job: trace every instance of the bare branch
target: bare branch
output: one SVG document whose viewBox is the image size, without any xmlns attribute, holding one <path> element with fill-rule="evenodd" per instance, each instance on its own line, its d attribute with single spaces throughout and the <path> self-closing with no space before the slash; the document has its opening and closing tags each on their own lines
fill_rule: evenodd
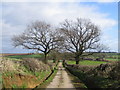
<svg viewBox="0 0 120 90">
<path fill-rule="evenodd" d="M 52 50 L 53 50 L 59 47 L 58 43 L 59 44 L 61 43 L 61 39 L 59 36 L 58 38 L 55 30 L 54 32 L 54 28 L 51 27 L 51 25 L 46 23 L 46 22 L 41 21 L 37 21 L 35 22 L 34 22 L 27 26 L 27 29 L 20 35 L 16 35 L 12 38 L 13 44 L 15 47 L 20 46 L 24 47 L 22 48 L 30 49 L 34 49 L 42 52 L 46 55 Z"/>
<path fill-rule="evenodd" d="M 90 21 L 91 20 L 78 18 L 76 19 L 78 20 L 74 21 L 65 20 L 62 24 L 60 28 L 61 29 L 60 31 L 63 36 L 65 43 L 64 41 L 64 46 L 66 49 L 67 50 L 75 54 L 77 59 L 78 57 L 79 59 L 79 55 L 80 57 L 83 53 L 83 52 L 91 49 L 95 49 L 97 48 L 96 45 L 99 41 L 100 32 L 99 28 Z"/>
</svg>

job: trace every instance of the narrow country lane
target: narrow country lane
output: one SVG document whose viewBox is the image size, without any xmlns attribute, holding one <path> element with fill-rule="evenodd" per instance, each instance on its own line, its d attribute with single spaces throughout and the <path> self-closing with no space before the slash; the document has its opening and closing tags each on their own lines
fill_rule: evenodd
<svg viewBox="0 0 120 90">
<path fill-rule="evenodd" d="M 58 66 L 58 71 L 52 82 L 48 85 L 46 89 L 51 88 L 74 88 L 72 90 L 74 89 L 75 90 L 75 88 L 72 84 L 70 79 L 67 73 L 62 65 L 62 62 L 60 62 Z"/>
</svg>

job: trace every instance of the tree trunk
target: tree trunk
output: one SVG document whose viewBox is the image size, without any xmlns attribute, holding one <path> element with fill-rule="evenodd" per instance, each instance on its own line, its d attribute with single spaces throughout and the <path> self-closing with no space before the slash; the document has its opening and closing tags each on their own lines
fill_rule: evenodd
<svg viewBox="0 0 120 90">
<path fill-rule="evenodd" d="M 47 64 L 47 54 L 45 52 L 44 56 L 45 54 L 44 59 L 44 63 Z"/>
<path fill-rule="evenodd" d="M 75 57 L 76 63 L 77 64 L 79 64 L 79 56 L 77 56 Z"/>
</svg>

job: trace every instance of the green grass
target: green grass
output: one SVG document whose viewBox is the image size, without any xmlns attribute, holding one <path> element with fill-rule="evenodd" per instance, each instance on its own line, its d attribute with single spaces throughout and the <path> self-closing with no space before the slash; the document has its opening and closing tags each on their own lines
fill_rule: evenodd
<svg viewBox="0 0 120 90">
<path fill-rule="evenodd" d="M 15 72 L 6 71 L 8 72 L 4 72 L 3 75 L 7 77 L 11 76 L 11 78 L 13 78 L 13 74 L 14 76 Z"/>
<path fill-rule="evenodd" d="M 100 61 L 93 61 L 83 60 L 85 61 L 80 61 L 79 64 L 82 65 L 97 65 L 105 63 L 106 63 L 108 62 Z M 68 64 L 75 64 L 77 62 L 73 61 L 67 61 Z"/>
<path fill-rule="evenodd" d="M 18 88 L 22 89 L 20 90 L 25 90 L 26 87 L 27 89 L 27 85 L 25 84 L 21 85 L 23 86 L 18 86 L 15 84 L 13 84 L 12 87 L 13 89 Z"/>
<path fill-rule="evenodd" d="M 42 80 L 43 79 L 52 72 L 49 70 L 45 71 L 41 71 L 33 72 L 29 70 L 25 67 L 23 65 L 24 72 L 28 75 L 34 75 L 39 79 L 37 80 Z"/>
<path fill-rule="evenodd" d="M 41 54 L 42 55 L 38 54 L 35 54 L 31 55 L 20 55 L 8 56 L 4 57 L 10 59 L 8 60 L 13 60 L 20 61 L 24 58 L 38 58 L 38 59 L 44 56 Z M 48 60 L 48 62 L 53 62 L 53 60 Z"/>
<path fill-rule="evenodd" d="M 56 74 L 58 70 L 56 69 L 55 69 L 53 74 L 46 80 L 37 87 L 38 88 L 46 88 L 48 84 L 52 81 Z"/>
<path fill-rule="evenodd" d="M 39 80 L 43 79 L 45 76 L 50 74 L 52 72 L 50 70 L 46 71 L 40 71 L 34 72 L 30 71 L 27 67 L 23 66 L 21 66 L 21 68 L 24 72 L 24 74 L 31 75 L 36 75 L 34 76 L 38 77 Z"/>
<path fill-rule="evenodd" d="M 58 70 L 58 65 L 57 67 L 58 63 L 55 68 L 53 73 L 51 75 L 50 74 L 51 72 L 42 73 L 40 74 L 42 79 L 43 76 L 44 78 L 46 73 L 46 75 L 50 75 L 50 76 L 47 80 L 43 81 L 43 83 L 42 83 L 36 87 L 39 88 L 46 88 L 49 83 L 50 85 L 50 83 L 54 78 Z M 39 78 L 39 79 L 40 79 L 40 78 Z"/>
<path fill-rule="evenodd" d="M 18 87 L 15 83 L 14 85 L 13 83 L 12 88 L 18 88 Z"/>
<path fill-rule="evenodd" d="M 37 54 L 33 54 L 31 55 L 17 55 L 11 56 L 7 56 L 5 57 L 17 59 L 28 58 L 40 58 L 44 55 Z"/>
<path fill-rule="evenodd" d="M 37 76 L 39 80 L 45 79 L 44 78 L 48 75 L 50 75 L 51 71 L 41 71 L 43 72 L 38 72 L 35 74 L 36 78 Z"/>
<path fill-rule="evenodd" d="M 118 59 L 108 58 L 106 58 L 106 60 L 113 61 L 120 61 Z"/>
<path fill-rule="evenodd" d="M 0 88 L 2 85 L 2 73 L 0 73 Z"/>
<path fill-rule="evenodd" d="M 51 71 L 50 70 L 48 71 L 35 72 L 31 72 L 29 71 L 28 70 L 27 75 L 29 74 L 30 75 L 35 75 L 37 77 L 37 81 L 39 81 L 43 82 L 45 78 L 49 75 L 50 75 Z M 7 77 L 11 76 L 11 80 L 12 78 L 14 83 L 14 74 L 18 74 L 17 73 L 11 72 L 6 72 L 2 74 Z M 22 86 L 18 86 L 15 84 L 12 85 L 12 88 L 27 88 L 28 87 L 25 83 L 24 81 L 24 84 Z M 34 79 L 33 78 L 33 80 L 34 80 Z M 35 80 L 35 82 L 36 82 L 36 81 Z"/>
<path fill-rule="evenodd" d="M 5 57 L 4 58 L 4 59 L 9 60 L 18 61 L 22 61 L 22 59 L 13 58 Z"/>
</svg>

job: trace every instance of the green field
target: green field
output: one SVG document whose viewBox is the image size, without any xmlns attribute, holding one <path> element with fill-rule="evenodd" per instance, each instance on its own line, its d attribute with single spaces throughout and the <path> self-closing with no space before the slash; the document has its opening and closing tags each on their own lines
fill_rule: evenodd
<svg viewBox="0 0 120 90">
<path fill-rule="evenodd" d="M 31 55 L 18 55 L 10 56 L 6 56 L 6 57 L 11 59 L 18 60 L 20 59 L 21 60 L 24 58 L 42 58 L 43 56 L 43 54 L 33 54 Z M 107 63 L 108 62 L 100 61 L 93 61 L 83 60 L 85 61 L 80 61 L 79 64 L 82 65 L 98 65 L 103 63 Z M 120 56 L 120 55 L 115 54 L 111 53 L 107 53 L 107 58 L 105 58 L 105 60 L 112 61 L 118 61 L 117 57 L 116 59 L 114 58 L 110 58 L 111 56 L 114 57 Z M 71 64 L 75 64 L 75 61 L 69 61 L 66 63 Z M 86 57 L 88 58 L 92 58 L 95 56 L 88 56 L 90 57 Z M 50 60 L 48 61 L 52 62 L 54 61 Z"/>
<path fill-rule="evenodd" d="M 33 54 L 31 55 L 17 55 L 11 56 L 7 56 L 5 57 L 18 59 L 27 58 L 40 58 L 44 55 L 40 54 Z"/>
<path fill-rule="evenodd" d="M 39 59 L 43 57 L 43 54 L 34 54 L 30 55 L 17 55 L 9 56 L 5 56 L 6 59 L 19 61 L 23 60 L 23 58 L 35 58 Z M 52 63 L 53 61 L 54 60 L 49 60 L 47 61 Z"/>
<path fill-rule="evenodd" d="M 83 60 L 85 61 L 80 61 L 79 64 L 82 65 L 97 65 L 105 63 L 106 63 L 108 62 L 100 61 L 93 61 Z M 75 64 L 77 62 L 73 61 L 67 61 L 68 64 Z"/>
<path fill-rule="evenodd" d="M 105 60 L 114 61 L 119 61 L 119 59 L 108 58 Z"/>
</svg>

